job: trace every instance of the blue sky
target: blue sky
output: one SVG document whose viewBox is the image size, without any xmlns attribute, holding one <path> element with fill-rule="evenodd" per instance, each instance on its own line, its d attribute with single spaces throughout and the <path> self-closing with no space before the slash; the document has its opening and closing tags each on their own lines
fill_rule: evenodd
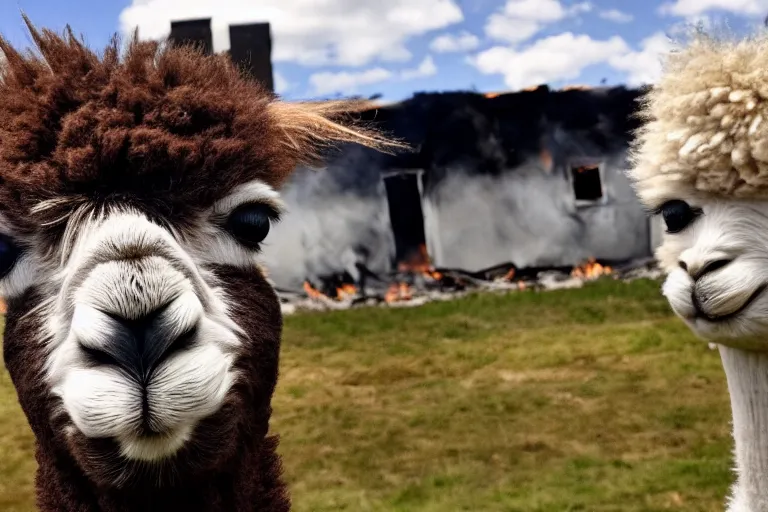
<svg viewBox="0 0 768 512">
<path fill-rule="evenodd" d="M 124 33 L 138 26 L 141 37 L 160 38 L 167 35 L 171 20 L 205 17 L 213 17 L 215 51 L 228 48 L 227 25 L 252 21 L 268 21 L 272 24 L 275 71 L 279 92 L 289 99 L 381 94 L 389 100 L 403 99 L 418 91 L 473 89 L 481 91 L 515 90 L 545 82 L 556 88 L 568 84 L 651 84 L 659 72 L 659 56 L 670 48 L 669 38 L 691 23 L 718 24 L 725 22 L 738 33 L 756 30 L 768 12 L 768 0 L 299 0 L 45 0 L 6 0 L 0 4 L 0 32 L 15 45 L 25 46 L 30 43 L 19 14 L 23 9 L 37 25 L 60 30 L 68 23 L 95 48 L 103 46 L 114 32 Z"/>
</svg>

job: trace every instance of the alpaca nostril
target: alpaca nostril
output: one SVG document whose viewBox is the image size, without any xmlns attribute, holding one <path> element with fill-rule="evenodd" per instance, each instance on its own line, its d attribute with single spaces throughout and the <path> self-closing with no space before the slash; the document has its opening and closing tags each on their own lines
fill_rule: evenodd
<svg viewBox="0 0 768 512">
<path fill-rule="evenodd" d="M 171 342 L 171 343 L 163 353 L 158 358 L 154 365 L 156 367 L 173 355 L 189 349 L 194 345 L 198 330 L 197 326 L 193 326 Z"/>
<path fill-rule="evenodd" d="M 688 265 L 682 260 L 678 262 L 679 267 L 683 270 L 687 272 L 688 270 Z"/>
<path fill-rule="evenodd" d="M 96 348 L 90 347 L 80 343 L 79 345 L 81 350 L 85 353 L 88 362 L 96 366 L 108 366 L 119 367 L 120 365 L 118 360 L 107 352 Z"/>
<path fill-rule="evenodd" d="M 695 279 L 697 280 L 705 275 L 716 271 L 728 265 L 733 260 L 729 259 L 719 259 L 706 264 L 701 270 L 696 273 Z"/>
<path fill-rule="evenodd" d="M 146 384 L 157 367 L 174 354 L 188 349 L 193 345 L 197 335 L 197 323 L 190 325 L 180 333 L 178 324 L 174 321 L 175 316 L 170 310 L 171 305 L 167 304 L 137 319 L 128 319 L 112 313 L 101 312 L 113 320 L 105 341 L 96 346 L 92 343 L 80 344 L 88 360 L 94 364 L 118 367 L 141 383 Z"/>
</svg>

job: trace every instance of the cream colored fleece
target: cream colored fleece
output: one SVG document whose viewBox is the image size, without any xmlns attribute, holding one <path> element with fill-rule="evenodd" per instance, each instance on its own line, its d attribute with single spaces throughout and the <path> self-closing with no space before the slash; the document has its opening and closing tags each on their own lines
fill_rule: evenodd
<svg viewBox="0 0 768 512">
<path fill-rule="evenodd" d="M 633 167 L 629 174 L 642 201 L 648 208 L 656 208 L 669 199 L 680 199 L 721 197 L 748 199 L 768 199 L 768 36 L 760 36 L 740 41 L 721 41 L 700 34 L 686 46 L 667 55 L 662 77 L 645 98 L 641 111 L 645 124 L 639 131 L 631 153 Z"/>
</svg>

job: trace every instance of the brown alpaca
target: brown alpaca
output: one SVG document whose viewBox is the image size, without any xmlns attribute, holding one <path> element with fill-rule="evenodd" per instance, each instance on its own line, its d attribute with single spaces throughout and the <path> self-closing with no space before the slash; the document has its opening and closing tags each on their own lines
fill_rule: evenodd
<svg viewBox="0 0 768 512">
<path fill-rule="evenodd" d="M 174 49 L 132 38 L 122 57 L 116 38 L 100 56 L 87 49 L 69 32 L 64 36 L 35 29 L 25 18 L 38 52 L 20 53 L 0 37 L 0 49 L 7 59 L 0 75 L 0 294 L 8 301 L 3 357 L 37 441 L 37 502 L 42 511 L 136 511 L 165 510 L 284 511 L 290 508 L 274 437 L 267 436 L 272 394 L 276 385 L 282 321 L 278 299 L 255 262 L 259 246 L 282 209 L 277 191 L 297 164 L 316 164 L 323 148 L 338 141 L 355 142 L 382 149 L 393 145 L 373 132 L 341 124 L 342 113 L 361 106 L 348 102 L 286 104 L 242 77 L 225 56 L 206 57 L 189 49 Z"/>
</svg>

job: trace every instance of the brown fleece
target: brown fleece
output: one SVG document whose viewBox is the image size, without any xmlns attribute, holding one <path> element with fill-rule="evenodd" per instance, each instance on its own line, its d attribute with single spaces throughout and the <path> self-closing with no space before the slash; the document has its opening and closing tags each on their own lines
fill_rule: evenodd
<svg viewBox="0 0 768 512">
<path fill-rule="evenodd" d="M 192 218 L 239 185 L 257 179 L 278 188 L 298 164 L 315 164 L 324 148 L 338 141 L 354 142 L 381 149 L 398 146 L 365 129 L 342 123 L 347 112 L 363 110 L 361 102 L 283 103 L 256 83 L 244 80 L 226 56 L 204 56 L 190 48 L 176 48 L 130 39 L 123 56 L 116 38 L 100 56 L 85 47 L 69 32 L 64 36 L 34 28 L 25 17 L 37 51 L 21 53 L 0 37 L 0 50 L 7 58 L 0 72 L 0 209 L 17 239 L 49 265 L 60 264 L 52 257 L 64 234 L 66 216 L 78 205 L 130 205 L 161 225 L 183 228 Z M 4 359 L 37 442 L 37 500 L 42 511 L 146 511 L 159 510 L 286 511 L 291 507 L 282 478 L 276 438 L 267 436 L 273 390 L 276 386 L 282 321 L 278 299 L 262 274 L 225 266 L 210 268 L 234 300 L 232 316 L 249 337 L 236 363 L 241 376 L 228 395 L 224 407 L 198 425 L 191 439 L 171 460 L 150 466 L 122 459 L 113 440 L 88 439 L 76 430 L 46 385 L 43 368 L 47 348 L 40 338 L 42 317 L 29 312 L 46 298 L 41 287 L 28 288 L 22 297 L 9 301 L 4 340 Z M 116 474 L 124 478 L 115 486 Z"/>
</svg>

